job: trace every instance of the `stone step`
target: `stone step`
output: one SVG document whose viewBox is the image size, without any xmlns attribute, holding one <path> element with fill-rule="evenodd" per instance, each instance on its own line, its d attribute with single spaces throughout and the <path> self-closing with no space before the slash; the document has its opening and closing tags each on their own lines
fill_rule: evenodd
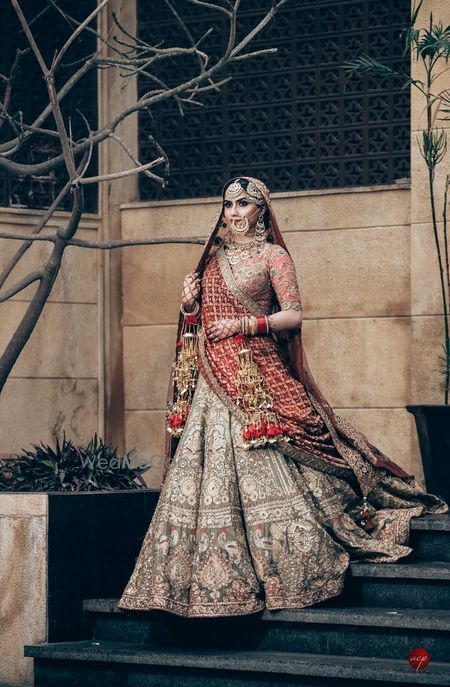
<svg viewBox="0 0 450 687">
<path fill-rule="evenodd" d="M 450 609 L 450 563 L 441 561 L 423 561 L 417 560 L 406 563 L 354 563 L 350 565 L 348 578 L 340 602 L 348 600 L 350 605 L 381 607 L 388 607 L 424 609 Z"/>
<path fill-rule="evenodd" d="M 99 641 L 121 641 L 155 647 L 238 648 L 330 654 L 404 658 L 414 648 L 423 647 L 438 661 L 443 661 L 450 657 L 450 610 L 408 609 L 346 607 L 317 607 L 268 611 L 248 616 L 205 619 L 187 619 L 159 612 L 126 612 L 118 609 L 116 600 L 87 600 L 83 606 L 92 616 L 92 636 Z"/>
<path fill-rule="evenodd" d="M 180 680 L 185 687 L 235 687 L 264 685 L 268 687 L 274 684 L 290 687 L 294 685 L 340 687 L 378 687 L 392 685 L 450 685 L 450 664 L 431 660 L 426 669 L 417 671 L 410 666 L 407 659 L 380 659 L 368 657 L 312 654 L 291 652 L 266 651 L 169 649 L 161 650 L 120 642 L 83 641 L 25 647 L 25 656 L 35 657 L 35 687 L 115 687 L 122 685 L 145 687 L 168 687 Z"/>
<path fill-rule="evenodd" d="M 427 515 L 417 518 L 411 519 L 411 527 L 410 540 L 409 544 L 414 550 L 410 558 L 416 560 L 437 560 L 450 562 L 450 514 L 442 514 L 440 515 Z"/>
<path fill-rule="evenodd" d="M 319 605 L 324 607 L 349 606 L 413 609 L 450 609 L 450 563 L 439 561 L 412 561 L 408 563 L 352 563 L 349 568 L 344 593 Z M 117 604 L 117 599 L 94 600 L 84 601 L 84 610 L 93 613 L 113 611 Z M 155 619 L 157 611 L 152 611 Z"/>
</svg>

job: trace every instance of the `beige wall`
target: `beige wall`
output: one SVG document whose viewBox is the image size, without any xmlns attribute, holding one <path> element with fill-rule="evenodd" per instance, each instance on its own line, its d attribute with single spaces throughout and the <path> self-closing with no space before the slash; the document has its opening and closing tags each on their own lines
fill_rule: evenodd
<svg viewBox="0 0 450 687">
<path fill-rule="evenodd" d="M 304 341 L 311 367 L 322 390 L 335 410 L 349 419 L 386 453 L 422 478 L 419 455 L 412 418 L 403 407 L 411 401 L 411 290 L 410 195 L 409 183 L 392 186 L 278 194 L 273 194 L 273 204 L 289 249 L 295 261 L 304 305 Z M 183 276 L 194 266 L 201 248 L 179 244 L 135 249 L 123 254 L 124 312 L 125 431 L 127 449 L 136 447 L 139 456 L 150 459 L 154 466 L 150 474 L 150 484 L 159 485 L 165 432 L 164 413 L 168 377 L 172 360 L 176 322 Z M 217 199 L 123 205 L 122 214 L 123 235 L 132 238 L 206 235 L 220 203 Z"/>
<path fill-rule="evenodd" d="M 0 457 L 8 457 L 41 441 L 50 442 L 65 429 L 68 436 L 79 442 L 87 441 L 99 427 L 99 388 L 102 334 L 99 313 L 98 255 L 93 251 L 69 247 L 64 254 L 62 267 L 47 303 L 32 335 L 15 365 L 0 397 Z M 0 352 L 4 350 L 28 306 L 36 288 L 35 284 L 0 305 Z M 4 286 L 8 287 L 42 265 L 51 248 L 51 243 L 35 242 L 23 257 Z M 37 222 L 41 213 L 34 211 L 0 209 L 0 231 L 27 233 Z M 99 221 L 95 216 L 87 216 L 77 236 L 93 240 L 97 237 Z M 0 271 L 21 244 L 15 241 L 1 240 Z M 53 231 L 68 216 L 58 212 L 50 223 L 48 231 Z"/>
</svg>

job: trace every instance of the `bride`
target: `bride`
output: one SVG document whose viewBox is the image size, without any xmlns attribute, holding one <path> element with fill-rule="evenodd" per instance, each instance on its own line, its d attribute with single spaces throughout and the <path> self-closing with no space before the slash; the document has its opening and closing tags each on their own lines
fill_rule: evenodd
<svg viewBox="0 0 450 687">
<path fill-rule="evenodd" d="M 302 341 L 302 307 L 294 266 L 278 227 L 266 186 L 250 176 L 228 180 L 223 191 L 223 204 L 196 269 L 184 279 L 175 361 L 169 391 L 167 449 L 160 497 L 133 572 L 119 602 L 119 608 L 137 610 L 160 609 L 185 617 L 235 616 L 254 613 L 263 609 L 302 608 L 341 594 L 350 561 L 394 562 L 412 553 L 408 543 L 411 518 L 428 513 L 447 513 L 448 505 L 437 496 L 425 492 L 415 479 L 368 441 L 364 435 L 331 409 L 311 375 Z"/>
</svg>

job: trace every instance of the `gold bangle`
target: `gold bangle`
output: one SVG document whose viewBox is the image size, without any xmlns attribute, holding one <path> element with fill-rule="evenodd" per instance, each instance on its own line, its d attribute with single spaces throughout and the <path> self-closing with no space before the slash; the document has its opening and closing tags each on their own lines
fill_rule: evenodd
<svg viewBox="0 0 450 687">
<path fill-rule="evenodd" d="M 180 309 L 181 313 L 185 316 L 190 315 L 195 315 L 199 312 L 200 308 L 199 302 L 195 301 L 195 307 L 193 311 L 191 311 L 187 312 L 184 307 L 183 303 L 181 304 Z"/>
</svg>

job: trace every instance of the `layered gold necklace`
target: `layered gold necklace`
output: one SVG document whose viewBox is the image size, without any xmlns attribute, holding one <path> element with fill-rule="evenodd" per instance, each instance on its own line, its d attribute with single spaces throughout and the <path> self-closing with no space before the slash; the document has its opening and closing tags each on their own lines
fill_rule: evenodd
<svg viewBox="0 0 450 687">
<path fill-rule="evenodd" d="M 261 251 L 265 244 L 265 242 L 259 242 L 254 239 L 247 242 L 238 242 L 234 240 L 232 236 L 228 234 L 224 241 L 224 248 L 226 257 L 231 265 L 235 265 L 240 262 L 255 256 Z"/>
</svg>

